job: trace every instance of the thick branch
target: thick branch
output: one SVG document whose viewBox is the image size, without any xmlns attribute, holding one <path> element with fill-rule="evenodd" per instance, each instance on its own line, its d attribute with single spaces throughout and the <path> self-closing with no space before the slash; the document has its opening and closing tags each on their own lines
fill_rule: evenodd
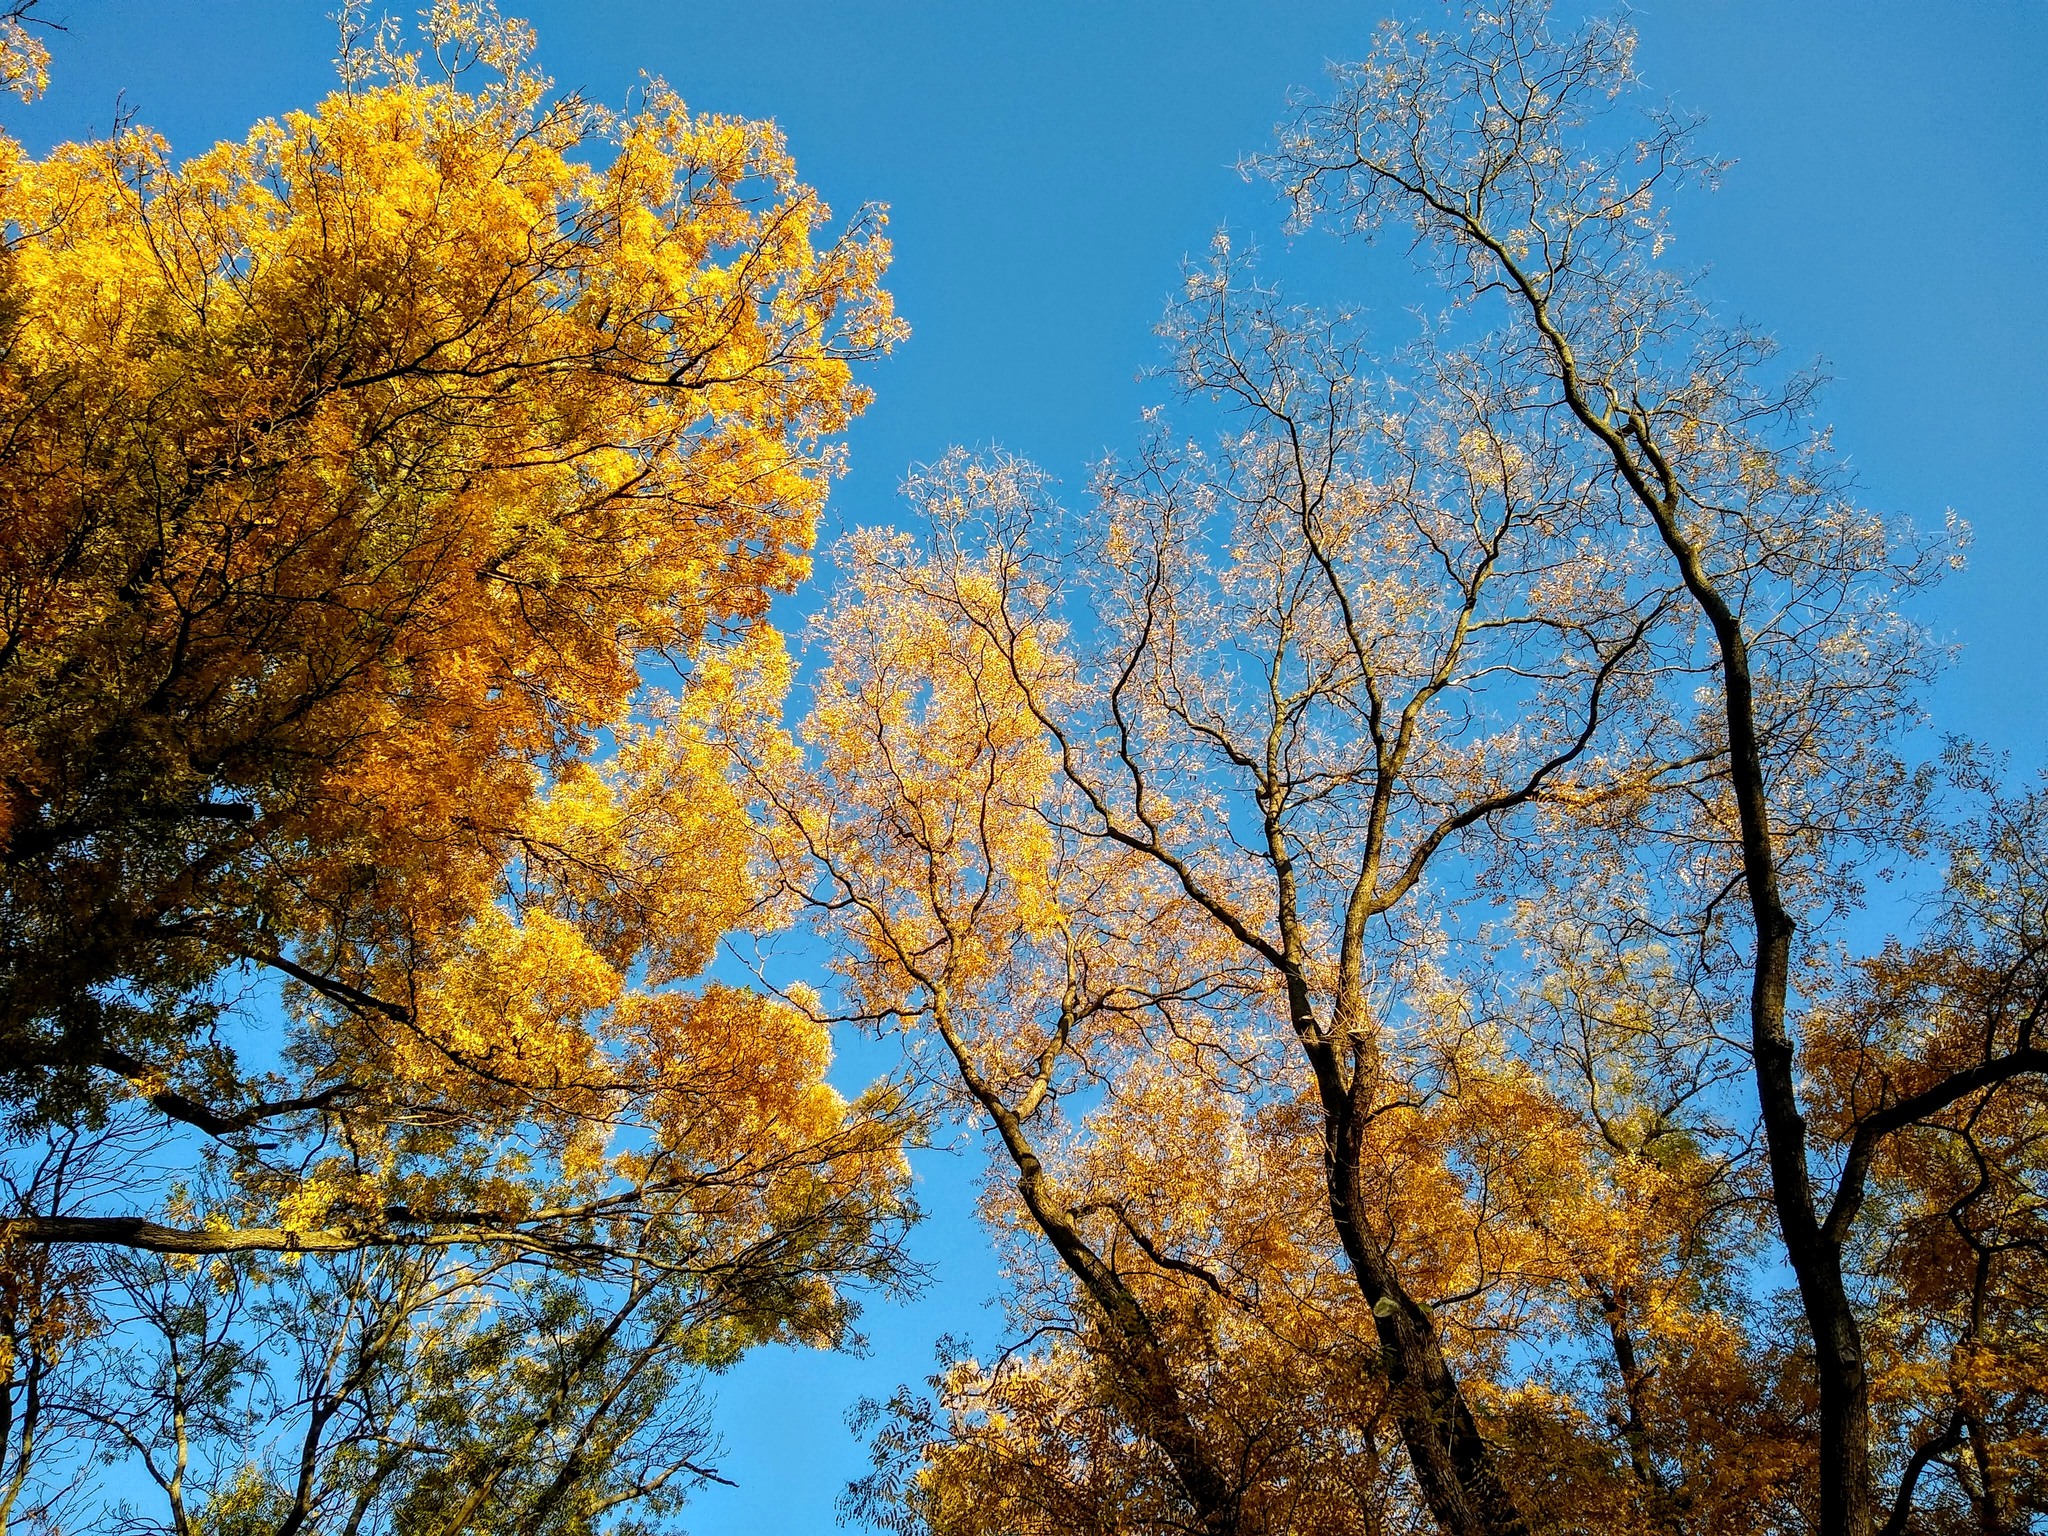
<svg viewBox="0 0 2048 1536">
<path fill-rule="evenodd" d="M 1927 1118 L 1972 1095 L 2024 1075 L 2048 1075 L 2048 1049 L 2033 1047 L 2010 1052 L 1954 1073 L 1923 1090 L 1899 1100 L 1863 1118 L 1857 1125 L 1823 1232 L 1829 1242 L 1844 1243 L 1863 1201 L 1870 1160 L 1883 1138 Z"/>
<path fill-rule="evenodd" d="M 256 1103 L 227 1114 L 167 1087 L 145 1094 L 145 1101 L 167 1117 L 192 1126 L 215 1138 L 223 1138 L 248 1130 L 264 1122 L 295 1113 L 329 1108 L 361 1091 L 358 1085 L 344 1082 L 312 1095 Z M 155 1077 L 145 1063 L 114 1046 L 103 1048 L 95 1064 L 138 1085 L 145 1085 Z"/>
</svg>

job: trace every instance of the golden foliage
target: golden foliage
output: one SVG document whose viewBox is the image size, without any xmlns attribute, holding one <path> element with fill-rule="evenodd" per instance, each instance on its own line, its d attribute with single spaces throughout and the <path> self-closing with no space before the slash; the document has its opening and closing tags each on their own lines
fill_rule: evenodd
<svg viewBox="0 0 2048 1536">
<path fill-rule="evenodd" d="M 131 987 L 295 943 L 341 943 L 367 957 L 422 931 L 454 931 L 487 901 L 548 779 L 560 797 L 608 732 L 631 731 L 643 656 L 689 657 L 718 626 L 759 620 L 770 594 L 799 580 L 833 458 L 826 441 L 866 400 L 848 366 L 897 334 L 878 280 L 887 252 L 871 218 L 820 244 L 824 212 L 770 125 L 693 114 L 657 83 L 625 117 L 547 95 L 518 29 L 455 6 L 436 24 L 499 76 L 477 91 L 386 48 L 372 78 L 181 163 L 147 130 L 9 162 L 0 196 L 8 229 L 0 414 L 6 421 L 0 777 L 9 860 L 44 942 L 88 930 L 123 953 L 41 977 L 17 940 L 9 1012 L 73 1008 L 117 974 Z M 575 158 L 585 144 L 606 151 L 602 170 Z"/>
<path fill-rule="evenodd" d="M 145 1233 L 145 1246 L 343 1250 L 378 1243 L 494 1243 L 554 1258 L 729 1262 L 827 1279 L 782 1322 L 827 1337 L 844 1314 L 829 1277 L 888 1269 L 870 1228 L 900 1216 L 898 1132 L 883 1098 L 851 1107 L 827 1085 L 828 1034 L 793 1009 L 723 984 L 682 991 L 761 903 L 748 869 L 757 834 L 714 735 L 778 713 L 788 670 L 765 610 L 802 578 L 843 428 L 869 398 L 851 370 L 901 334 L 880 281 L 889 255 L 873 210 L 835 236 L 772 123 L 693 113 L 657 80 L 622 114 L 556 93 L 531 64 L 532 30 L 483 6 L 446 0 L 423 23 L 427 54 L 405 51 L 393 27 L 351 31 L 337 92 L 181 162 L 144 128 L 30 159 L 8 145 L 0 201 L 9 239 L 0 276 L 0 620 L 0 851 L 8 878 L 0 1025 L 18 1117 L 90 1121 L 125 1086 L 167 1116 L 220 1138 L 231 1178 L 199 1226 Z M 230 977 L 266 971 L 284 980 L 291 1018 L 268 1072 L 240 1067 L 216 1021 Z"/>
</svg>

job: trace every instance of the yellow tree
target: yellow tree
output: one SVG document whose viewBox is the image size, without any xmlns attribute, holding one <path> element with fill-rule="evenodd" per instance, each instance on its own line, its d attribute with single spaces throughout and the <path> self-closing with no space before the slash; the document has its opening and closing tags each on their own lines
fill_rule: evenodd
<svg viewBox="0 0 2048 1536">
<path fill-rule="evenodd" d="M 1615 514 L 1613 465 L 1559 426 L 1551 388 L 1511 333 L 1453 345 L 1434 330 L 1395 360 L 1400 386 L 1373 384 L 1368 353 L 1347 329 L 1285 307 L 1226 252 L 1190 279 L 1166 326 L 1179 384 L 1229 412 L 1214 453 L 1157 433 L 1136 464 L 1108 468 L 1079 534 L 1025 466 L 952 458 L 914 483 L 929 549 L 871 534 L 852 546 L 854 602 L 822 631 L 829 661 L 812 721 L 828 777 L 784 815 L 826 877 L 818 900 L 882 957 L 854 970 L 862 1014 L 965 1012 L 939 1029 L 967 1085 L 1029 1178 L 1051 1158 L 1021 1127 L 1073 1044 L 1046 978 L 1099 973 L 1070 957 L 1009 968 L 1034 924 L 1069 944 L 1054 917 L 1030 915 L 1048 868 L 1130 871 L 1094 922 L 1142 929 L 1140 988 L 1229 985 L 1210 1002 L 1236 1028 L 1277 1021 L 1300 1054 L 1332 1235 L 1371 1318 L 1371 1351 L 1422 1509 L 1448 1531 L 1799 1523 L 1812 1482 L 1805 1357 L 1774 1344 L 1751 1214 L 1774 1188 L 1724 1090 L 1752 1065 L 1727 1051 L 1732 947 L 1720 892 L 1742 879 L 1737 785 L 1723 720 L 1695 700 L 1722 665 L 1662 530 Z M 1722 441 L 1710 448 L 1775 546 L 1730 557 L 1747 591 L 1784 579 L 1776 622 L 1754 648 L 1772 722 L 1771 789 L 1792 820 L 1788 881 L 1837 906 L 1855 895 L 1829 851 L 1913 811 L 1915 784 L 1882 754 L 1924 665 L 1888 604 L 1929 565 L 1841 496 L 1819 441 L 1765 455 Z M 1092 1070 L 1107 1106 L 1063 1155 L 1068 1196 L 1030 1217 L 1077 1276 L 1087 1267 L 1073 1212 L 1123 1204 L 1114 1100 L 1158 1041 L 1129 1035 Z M 973 1518 L 1002 1522 L 1004 1480 L 968 1398 L 1000 1389 L 972 1373 L 946 1385 L 955 1417 L 928 1418 L 932 1511 L 973 1524 L 934 1489 L 992 1499 Z M 1128 1231 L 1152 1274 L 1217 1273 L 1157 1207 Z M 1513 919 L 1528 984 L 1503 971 L 1473 918 Z M 1024 1073 L 1007 1102 L 982 1051 Z M 2026 1071 L 2023 1039 L 1982 1073 Z"/>
<path fill-rule="evenodd" d="M 790 896 L 836 941 L 847 1017 L 901 1028 L 941 1100 L 985 1127 L 1015 1178 L 991 1181 L 985 1215 L 1009 1239 L 1018 1325 L 1051 1347 L 1012 1351 L 991 1368 L 957 1360 L 935 1381 L 938 1403 L 904 1395 L 877 1439 L 879 1470 L 856 1491 L 852 1507 L 880 1524 L 910 1517 L 933 1530 L 1366 1531 L 1381 1529 L 1396 1486 L 1382 1474 L 1381 1386 L 1358 1342 L 1372 1333 L 1370 1310 L 1332 1275 L 1318 1230 L 1317 1115 L 1267 1033 L 1276 998 L 1150 858 L 1077 830 L 1084 806 L 1059 769 L 1058 741 L 1033 708 L 1081 691 L 1064 633 L 1048 614 L 1013 634 L 1000 623 L 1018 573 L 953 541 L 931 556 L 901 536 L 870 532 L 844 547 L 840 590 L 815 630 L 822 657 L 802 731 L 808 754 L 774 733 L 741 740 L 756 794 L 777 812 L 776 850 Z M 913 493 L 941 530 L 959 534 L 966 507 L 1013 506 L 1040 482 L 1028 466 L 954 459 L 918 477 Z"/>
<path fill-rule="evenodd" d="M 1983 764 L 1962 757 L 1955 765 L 1979 808 L 1944 832 L 1948 879 L 1922 931 L 1860 962 L 1806 1020 L 1816 1131 L 1843 1154 L 1836 1201 L 1861 1202 L 1846 1253 L 1861 1284 L 1877 1445 L 1898 1469 L 1880 1528 L 1889 1536 L 1917 1530 L 2013 1531 L 2039 1521 L 2048 1504 L 2048 1365 L 2042 1350 L 2041 1310 L 2048 1301 L 2048 1167 L 2048 1063 L 2040 1023 L 2048 1001 L 2048 884 L 2043 877 L 2048 811 L 2041 787 L 2007 793 Z"/>
<path fill-rule="evenodd" d="M 1526 1509 L 1543 1525 L 1650 1531 L 1797 1528 L 1810 1484 L 1811 1444 L 1801 1414 L 1810 1396 L 1794 1351 L 1784 1348 L 1771 1295 L 1754 1284 L 1765 1233 L 1760 1209 L 1765 1188 L 1746 1123 L 1726 1103 L 1739 1072 L 1722 1049 L 1726 1016 L 1689 955 L 1612 918 L 1593 924 L 1560 898 L 1527 897 L 1518 965 L 1530 967 L 1490 1003 L 1483 1047 L 1467 1058 L 1451 1138 L 1461 1164 L 1486 1170 L 1500 1264 L 1518 1274 L 1521 1310 L 1508 1323 L 1524 1368 L 1493 1373 L 1505 1389 L 1499 1441 Z"/>
<path fill-rule="evenodd" d="M 24 102 L 36 99 L 47 86 L 50 55 L 46 44 L 29 29 L 36 25 L 52 26 L 56 25 L 32 15 L 40 0 L 12 0 L 0 10 L 0 89 L 13 90 Z"/>
<path fill-rule="evenodd" d="M 834 234 L 771 124 L 694 114 L 657 82 L 623 115 L 556 93 L 531 65 L 532 32 L 482 6 L 447 0 L 426 17 L 422 54 L 350 12 L 339 91 L 182 163 L 143 129 L 34 158 L 2 145 L 0 544 L 0 1041 L 11 1143 L 0 1235 L 0 1432 L 8 1508 L 29 1512 L 102 1456 L 141 1458 L 180 1529 L 585 1529 L 609 1508 L 658 1513 L 704 1441 L 684 1409 L 690 1375 L 764 1339 L 839 1340 L 855 1286 L 900 1275 L 903 1124 L 888 1092 L 851 1105 L 829 1085 L 826 1029 L 766 995 L 702 979 L 725 932 L 754 919 L 753 827 L 710 722 L 777 715 L 788 679 L 765 608 L 802 577 L 843 427 L 868 399 L 850 369 L 894 341 L 878 213 Z M 304 1398 L 263 1382 L 270 1347 L 300 1357 Z M 41 62 L 18 29 L 0 35 L 29 85 Z M 236 1420 L 229 1399 L 268 1390 L 274 1413 Z"/>
<path fill-rule="evenodd" d="M 775 709 L 783 676 L 758 664 L 766 603 L 802 577 L 839 430 L 867 399 L 849 367 L 893 341 L 878 214 L 824 239 L 826 214 L 769 124 L 694 114 L 657 82 L 627 115 L 550 92 L 524 25 L 452 0 L 426 20 L 427 56 L 402 51 L 391 29 L 351 33 L 335 95 L 180 163 L 144 129 L 30 158 L 6 145 L 0 537 L 0 1041 L 12 1114 L 23 1124 L 94 1117 L 129 1094 L 225 1146 L 244 1208 L 177 1225 L 128 1214 L 15 1212 L 10 1241 L 107 1241 L 185 1252 L 499 1239 L 564 1253 L 632 1243 L 626 1225 L 676 1202 L 739 1233 L 805 1209 L 855 1218 L 887 1207 L 888 1139 L 824 1086 L 825 1036 L 792 1012 L 730 988 L 678 992 L 748 908 L 746 815 L 703 737 L 707 709 Z M 246 1068 L 233 1050 L 231 987 L 262 976 L 283 982 L 290 1022 Z"/>
<path fill-rule="evenodd" d="M 1361 235 L 1405 225 L 1459 303 L 1486 306 L 1497 355 L 1525 388 L 1550 440 L 1600 469 L 1610 522 L 1651 535 L 1698 621 L 1698 658 L 1712 669 L 1712 698 L 1695 735 L 1720 766 L 1722 786 L 1687 817 L 1639 826 L 1633 862 L 1664 865 L 1649 921 L 1714 955 L 1715 989 L 1741 1019 L 1742 1065 L 1754 1091 L 1778 1236 L 1798 1289 L 1817 1392 L 1818 1527 L 1829 1536 L 1862 1536 L 1878 1524 L 1883 1450 L 1873 1451 L 1871 1376 L 1853 1261 L 1869 1168 L 1888 1143 L 2047 1066 L 2025 1032 L 1986 1028 L 1968 1061 L 1927 1056 L 1907 1089 L 1898 1070 L 1873 1066 L 1878 1100 L 1843 1103 L 1812 1095 L 1831 1051 L 1823 1016 L 1801 1019 L 1839 962 L 1823 937 L 1828 918 L 1856 893 L 1844 871 L 1866 848 L 1911 830 L 1916 787 L 1887 751 L 1929 666 L 1926 652 L 1895 613 L 1896 596 L 1938 571 L 1940 554 L 1855 505 L 1824 435 L 1810 425 L 1811 377 L 1773 375 L 1768 340 L 1724 322 L 1667 262 L 1664 204 L 1675 186 L 1715 175 L 1687 120 L 1667 112 L 1628 113 L 1633 35 L 1617 22 L 1553 31 L 1543 5 L 1511 3 L 1469 15 L 1466 35 L 1385 30 L 1370 59 L 1339 71 L 1328 99 L 1305 106 L 1267 163 L 1301 218 Z M 1901 1466 L 1892 1527 L 1904 1528 L 1921 1456 Z M 1719 893 L 1739 897 L 1747 921 L 1734 921 Z"/>
<path fill-rule="evenodd" d="M 1158 433 L 1135 465 L 1104 472 L 1096 517 L 1069 543 L 1039 478 L 1015 464 L 950 460 L 916 486 L 932 539 L 923 557 L 876 539 L 856 548 L 857 580 L 891 594 L 875 633 L 941 636 L 894 659 L 882 697 L 901 713 L 944 690 L 948 705 L 899 728 L 907 753 L 922 752 L 949 720 L 995 712 L 1053 775 L 1058 804 L 1037 814 L 1086 867 L 1130 867 L 1137 881 L 1110 908 L 1143 927 L 1146 961 L 1232 977 L 1247 1006 L 1281 1027 L 1314 1110 L 1313 1163 L 1334 1241 L 1371 1321 L 1368 1348 L 1424 1505 L 1451 1530 L 1522 1529 L 1525 1522 L 1461 1371 L 1487 1379 L 1506 1317 L 1529 1288 L 1520 1269 L 1500 1263 L 1493 1181 L 1456 1154 L 1457 1120 L 1484 1121 L 1470 1064 L 1487 1046 L 1442 980 L 1440 912 L 1496 864 L 1503 829 L 1566 835 L 1576 813 L 1691 785 L 1706 769 L 1699 752 L 1663 753 L 1677 738 L 1659 683 L 1674 654 L 1661 635 L 1675 598 L 1632 538 L 1607 538 L 1587 471 L 1524 426 L 1523 398 L 1478 352 L 1425 345 L 1411 361 L 1423 382 L 1402 395 L 1377 390 L 1355 333 L 1283 305 L 1226 252 L 1191 277 L 1167 324 L 1178 379 L 1189 396 L 1222 401 L 1230 416 L 1213 456 Z M 896 749 L 872 747 L 840 768 L 820 804 L 868 806 L 893 838 L 915 817 Z M 856 719 L 878 743 L 891 739 L 866 688 L 825 685 L 816 719 Z M 1043 1023 L 996 1034 L 1012 1050 L 1061 1035 Z M 915 777 L 954 796 L 971 777 L 959 765 Z M 992 848 L 981 865 L 1002 873 L 1015 854 Z"/>
<path fill-rule="evenodd" d="M 1418 1512 L 1394 1462 L 1384 1383 L 1372 1364 L 1372 1317 L 1330 1259 L 1321 1212 L 1315 1107 L 1263 1032 L 1162 1035 L 1154 1052 L 1091 1060 L 1090 1109 L 1038 1136 L 1100 1254 L 1167 1327 L 1172 1368 L 1193 1425 L 1235 1483 L 1234 1530 L 1352 1536 L 1414 1528 Z M 1112 1366 L 1116 1355 L 1082 1289 L 999 1178 L 990 1182 L 985 1210 L 1006 1253 L 1010 1343 L 990 1360 L 952 1352 L 922 1393 L 906 1389 L 869 1408 L 875 1471 L 855 1486 L 846 1507 L 874 1527 L 952 1533 L 1022 1531 L 1172 1532 L 1189 1529 L 1189 1501 Z"/>
<path fill-rule="evenodd" d="M 1106 1371 L 1137 1430 L 1163 1457 L 1200 1530 L 1238 1530 L 1246 1489 L 1204 1429 L 1176 1364 L 1176 1318 L 1147 1297 L 1088 1226 L 1088 1208 L 1051 1164 L 1045 1133 L 1059 1097 L 1144 1013 L 1185 1006 L 1211 984 L 1198 969 L 1181 981 L 1160 973 L 1158 935 L 1133 928 L 1132 918 L 1157 910 L 1139 890 L 1148 872 L 1125 861 L 1083 861 L 1063 831 L 1054 755 L 1010 669 L 1057 689 L 1065 663 L 1050 631 L 1002 651 L 955 612 L 918 600 L 919 566 L 907 541 L 879 534 L 856 537 L 844 559 L 846 582 L 820 629 L 827 653 L 803 732 L 820 759 L 814 776 L 779 734 L 736 734 L 755 793 L 777 817 L 776 850 L 793 903 L 825 916 L 838 941 L 854 1017 L 928 1025 L 946 1059 L 936 1080 L 944 1096 L 986 1121 L 1016 1170 L 1018 1199 L 1086 1296 Z M 972 570 L 937 574 L 968 602 L 995 598 L 995 589 Z"/>
</svg>

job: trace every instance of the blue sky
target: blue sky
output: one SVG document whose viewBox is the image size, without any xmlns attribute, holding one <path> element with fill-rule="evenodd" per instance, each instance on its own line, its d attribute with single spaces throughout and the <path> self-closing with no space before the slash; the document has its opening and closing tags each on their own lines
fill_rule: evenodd
<svg viewBox="0 0 2048 1536">
<path fill-rule="evenodd" d="M 1137 376 L 1156 356 L 1150 332 L 1184 255 L 1199 254 L 1220 222 L 1295 262 L 1324 297 L 1375 307 L 1378 267 L 1318 239 L 1287 252 L 1276 208 L 1232 166 L 1264 143 L 1291 87 L 1316 86 L 1326 61 L 1362 54 L 1381 6 L 1314 0 L 1024 0 L 1002 5 L 933 0 L 528 0 L 545 67 L 562 84 L 617 103 L 645 70 L 665 76 L 694 107 L 775 118 L 787 131 L 803 174 L 842 212 L 871 199 L 892 206 L 897 300 L 914 336 L 870 375 L 878 401 L 851 437 L 852 471 L 836 492 L 835 520 L 887 522 L 903 471 L 954 444 L 999 444 L 1040 461 L 1078 495 L 1096 457 L 1134 442 L 1137 413 L 1158 391 Z M 1720 194 L 1684 209 L 1679 246 L 1723 303 L 1776 334 L 1793 358 L 1825 358 L 1837 380 L 1823 406 L 1872 503 L 1933 525 L 1952 507 L 1974 526 L 1969 565 L 1920 611 L 1961 653 L 1932 700 L 1937 728 L 1972 734 L 2030 768 L 2044 761 L 2044 487 L 2048 462 L 2048 133 L 2036 102 L 2048 51 L 2048 8 L 2033 0 L 1949 4 L 1646 0 L 1634 10 L 1649 84 L 1709 116 L 1708 143 L 1737 162 Z M 853 1397 L 923 1376 L 940 1332 L 992 1333 L 993 1268 L 970 1221 L 973 1156 L 928 1154 L 920 1166 L 931 1217 L 920 1242 L 939 1279 L 919 1304 L 870 1312 L 871 1357 L 759 1356 L 719 1384 L 732 1490 L 710 1490 L 688 1522 L 698 1536 L 830 1531 L 834 1496 L 862 1462 L 843 1415 Z M 330 86 L 330 0 L 44 0 L 59 34 L 50 97 L 0 116 L 33 150 L 108 126 L 119 100 L 189 153 Z"/>
</svg>

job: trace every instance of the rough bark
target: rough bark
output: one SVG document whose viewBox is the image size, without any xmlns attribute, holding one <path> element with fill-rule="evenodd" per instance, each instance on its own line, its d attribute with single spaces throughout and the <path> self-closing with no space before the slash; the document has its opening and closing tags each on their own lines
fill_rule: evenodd
<svg viewBox="0 0 2048 1536">
<path fill-rule="evenodd" d="M 1530 1528 L 1496 1469 L 1493 1456 L 1443 1352 L 1431 1316 L 1405 1289 L 1366 1226 L 1362 1154 L 1363 1118 L 1349 1101 L 1329 1126 L 1328 1176 L 1331 1207 L 1341 1241 L 1361 1291 L 1372 1306 L 1396 1421 L 1425 1502 L 1446 1536 L 1528 1536 Z"/>
</svg>

